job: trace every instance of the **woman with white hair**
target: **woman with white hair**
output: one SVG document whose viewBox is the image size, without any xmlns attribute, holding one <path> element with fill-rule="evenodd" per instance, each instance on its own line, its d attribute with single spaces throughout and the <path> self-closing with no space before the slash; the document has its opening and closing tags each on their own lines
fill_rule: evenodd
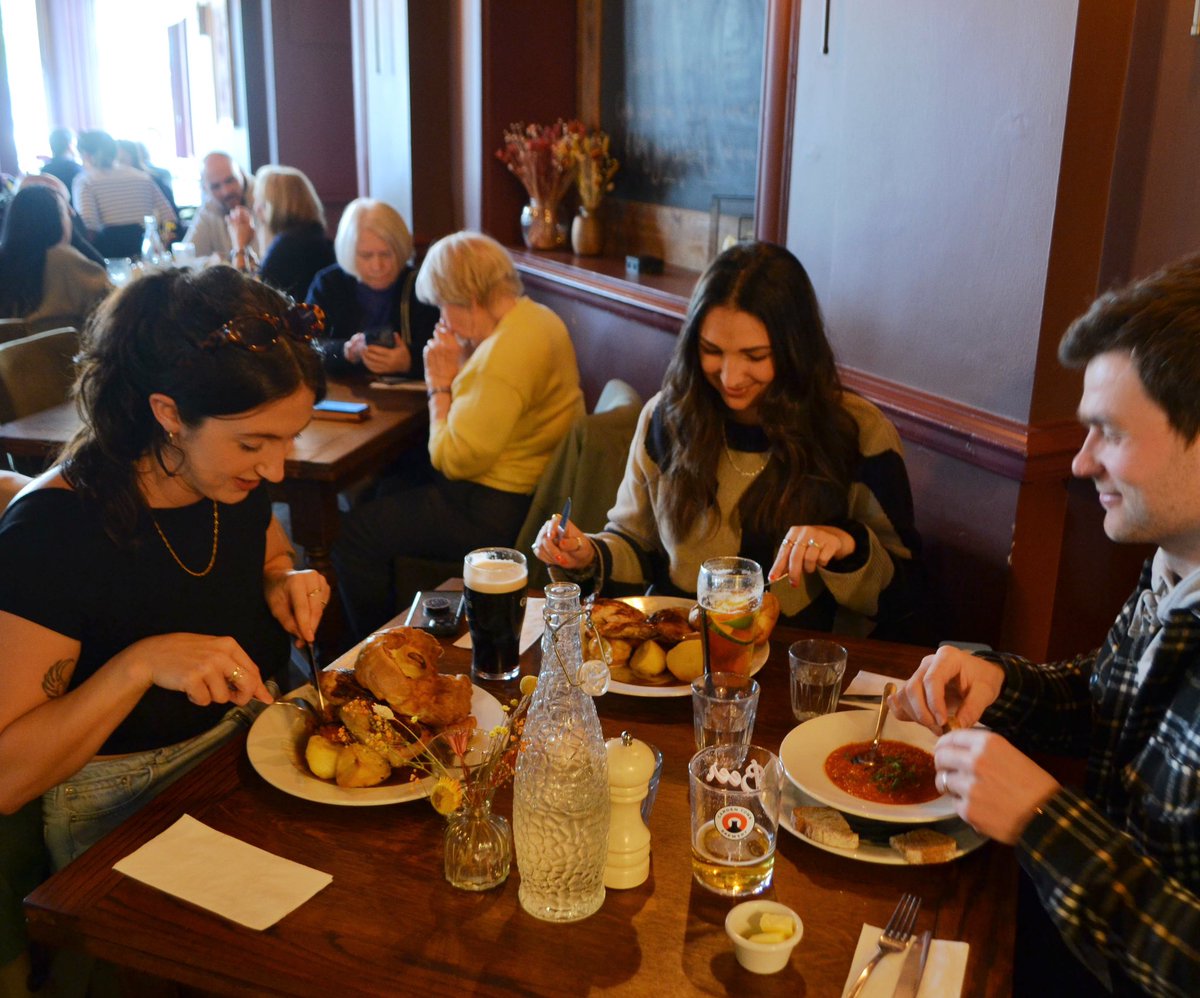
<svg viewBox="0 0 1200 998">
<path fill-rule="evenodd" d="M 554 312 L 524 296 L 520 278 L 507 251 L 492 238 L 475 232 L 460 232 L 439 240 L 430 250 L 415 283 L 419 299 L 440 308 L 441 320 L 423 352 L 430 421 L 428 451 L 432 467 L 419 478 L 413 469 L 398 490 L 361 505 L 347 515 L 333 553 L 343 600 L 352 627 L 359 637 L 386 622 L 397 610 L 391 563 L 398 556 L 446 560 L 460 558 L 477 546 L 513 544 L 527 513 L 534 489 L 557 444 L 585 411 L 574 350 L 566 326 Z"/>
<path fill-rule="evenodd" d="M 437 310 L 419 302 L 414 292 L 417 270 L 408 264 L 413 250 L 412 238 L 404 219 L 392 206 L 370 197 L 353 200 L 343 212 L 333 244 L 337 263 L 316 273 L 305 300 L 325 310 L 327 338 L 320 345 L 330 371 L 344 372 L 361 365 L 373 374 L 423 376 L 422 352 L 438 319 Z"/>
</svg>

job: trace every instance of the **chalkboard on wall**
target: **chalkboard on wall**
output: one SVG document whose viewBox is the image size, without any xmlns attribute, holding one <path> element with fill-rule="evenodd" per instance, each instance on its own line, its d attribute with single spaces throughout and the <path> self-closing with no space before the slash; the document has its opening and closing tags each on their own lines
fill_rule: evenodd
<svg viewBox="0 0 1200 998">
<path fill-rule="evenodd" d="M 626 199 L 708 212 L 714 195 L 753 195 L 755 189 L 767 0 L 604 0 L 601 40 L 601 125 L 612 135 L 614 154 L 622 161 L 614 193 Z"/>
</svg>

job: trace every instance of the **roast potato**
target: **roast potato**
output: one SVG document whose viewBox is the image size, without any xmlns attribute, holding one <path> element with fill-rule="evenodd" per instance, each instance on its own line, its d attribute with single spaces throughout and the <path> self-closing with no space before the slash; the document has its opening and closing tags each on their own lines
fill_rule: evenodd
<svg viewBox="0 0 1200 998">
<path fill-rule="evenodd" d="M 342 748 L 338 756 L 335 777 L 337 785 L 346 788 L 358 788 L 376 786 L 391 775 L 391 767 L 383 756 L 364 745 L 354 743 Z"/>
</svg>

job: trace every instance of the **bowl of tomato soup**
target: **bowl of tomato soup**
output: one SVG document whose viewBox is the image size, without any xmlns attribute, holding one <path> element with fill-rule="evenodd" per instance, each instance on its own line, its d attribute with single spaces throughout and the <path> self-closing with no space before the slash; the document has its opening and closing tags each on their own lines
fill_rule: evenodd
<svg viewBox="0 0 1200 998">
<path fill-rule="evenodd" d="M 851 710 L 820 716 L 795 727 L 782 742 L 779 755 L 789 780 L 808 795 L 847 814 L 878 821 L 901 823 L 925 823 L 955 816 L 955 799 L 937 792 L 933 784 L 934 771 L 932 753 L 937 737 L 920 725 L 888 717 L 883 730 L 878 762 L 874 768 L 852 761 L 866 750 L 874 732 L 877 710 Z"/>
</svg>

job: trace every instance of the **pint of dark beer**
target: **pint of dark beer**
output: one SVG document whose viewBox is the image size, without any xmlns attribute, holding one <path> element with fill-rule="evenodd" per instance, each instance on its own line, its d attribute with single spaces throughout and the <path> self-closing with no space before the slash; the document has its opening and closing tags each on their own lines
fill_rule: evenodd
<svg viewBox="0 0 1200 998">
<path fill-rule="evenodd" d="M 478 548 L 467 555 L 464 563 L 465 607 L 473 647 L 472 670 L 474 676 L 488 680 L 511 680 L 519 674 L 519 639 L 523 618 L 528 576 L 525 556 L 512 548 Z"/>
</svg>

